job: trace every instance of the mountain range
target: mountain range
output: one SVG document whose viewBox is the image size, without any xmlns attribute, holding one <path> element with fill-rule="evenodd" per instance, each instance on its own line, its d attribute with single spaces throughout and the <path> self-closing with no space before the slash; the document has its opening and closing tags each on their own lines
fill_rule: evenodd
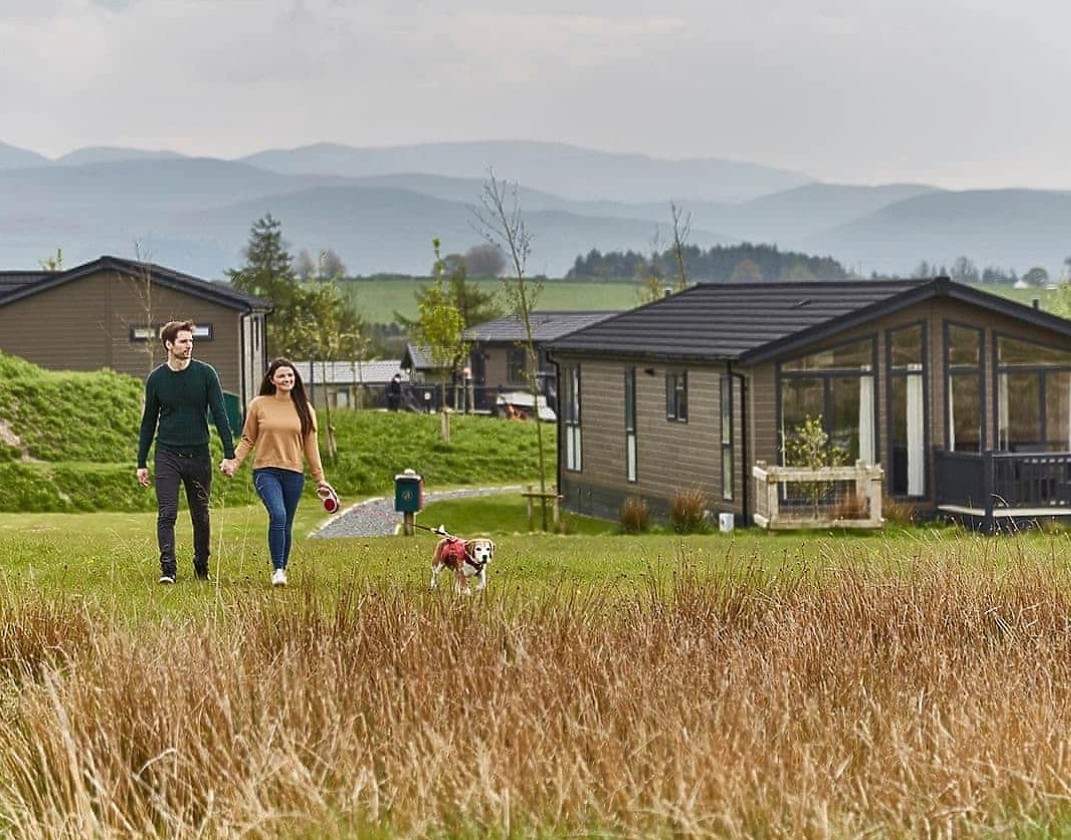
<svg viewBox="0 0 1071 840">
<path fill-rule="evenodd" d="M 34 269 L 61 248 L 67 266 L 108 254 L 146 259 L 201 277 L 219 280 L 227 269 L 240 267 L 252 223 L 269 213 L 280 221 L 289 252 L 334 250 L 352 275 L 427 274 L 433 261 L 432 239 L 440 238 L 444 253 L 462 252 L 485 241 L 486 229 L 479 216 L 490 177 L 510 188 L 532 237 L 528 273 L 562 277 L 578 256 L 592 251 L 632 250 L 647 253 L 672 242 L 672 204 L 679 206 L 688 225 L 687 242 L 703 248 L 748 241 L 835 259 L 856 273 L 910 274 L 922 262 L 948 266 L 964 255 L 980 268 L 990 266 L 1022 274 L 1037 265 L 1058 276 L 1071 249 L 1071 192 L 1017 189 L 947 191 L 923 184 L 855 185 L 821 183 L 801 172 L 713 158 L 674 160 L 602 152 L 562 144 L 500 141 L 366 148 L 319 144 L 286 150 L 269 149 L 238 159 L 190 157 L 167 151 L 96 147 L 80 149 L 56 159 L 0 142 L 0 269 Z"/>
</svg>

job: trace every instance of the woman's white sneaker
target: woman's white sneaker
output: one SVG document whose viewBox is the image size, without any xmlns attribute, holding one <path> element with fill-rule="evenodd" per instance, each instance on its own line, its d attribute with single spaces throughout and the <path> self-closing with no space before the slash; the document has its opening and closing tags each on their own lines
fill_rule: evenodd
<svg viewBox="0 0 1071 840">
<path fill-rule="evenodd" d="M 273 586 L 287 586 L 287 575 L 285 569 L 279 569 L 275 569 L 272 576 L 271 582 Z"/>
</svg>

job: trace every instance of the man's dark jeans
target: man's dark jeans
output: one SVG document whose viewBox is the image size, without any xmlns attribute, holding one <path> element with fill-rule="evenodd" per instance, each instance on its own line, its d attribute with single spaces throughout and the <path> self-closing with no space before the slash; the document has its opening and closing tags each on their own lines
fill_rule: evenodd
<svg viewBox="0 0 1071 840">
<path fill-rule="evenodd" d="M 175 552 L 175 527 L 178 513 L 180 484 L 184 487 L 193 528 L 194 562 L 195 574 L 207 575 L 210 550 L 210 496 L 213 471 L 210 456 L 183 456 L 171 452 L 157 450 L 154 457 L 155 483 L 158 505 L 157 533 L 162 574 L 175 577 L 177 572 Z"/>
</svg>

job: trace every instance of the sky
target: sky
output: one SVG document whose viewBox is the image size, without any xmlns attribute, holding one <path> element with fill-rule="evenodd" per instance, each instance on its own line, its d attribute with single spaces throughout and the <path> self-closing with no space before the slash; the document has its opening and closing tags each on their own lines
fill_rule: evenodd
<svg viewBox="0 0 1071 840">
<path fill-rule="evenodd" d="M 360 147 L 472 140 L 539 140 L 668 159 L 711 157 L 787 168 L 826 182 L 869 184 L 916 182 L 952 189 L 1019 187 L 1071 190 L 1071 48 L 1071 3 L 1063 0 L 478 0 L 2 0 L 0 15 L 0 141 L 53 157 L 87 146 L 120 146 L 223 158 L 326 141 Z"/>
</svg>

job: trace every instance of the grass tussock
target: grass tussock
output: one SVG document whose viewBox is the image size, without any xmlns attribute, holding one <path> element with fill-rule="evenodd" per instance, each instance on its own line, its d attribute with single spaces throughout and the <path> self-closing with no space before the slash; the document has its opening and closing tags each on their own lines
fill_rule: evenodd
<svg viewBox="0 0 1071 840">
<path fill-rule="evenodd" d="M 638 534 L 648 531 L 650 524 L 650 514 L 648 505 L 645 499 L 638 497 L 629 497 L 622 503 L 619 513 L 619 519 L 621 531 L 626 534 Z"/>
<path fill-rule="evenodd" d="M 629 837 L 990 836 L 1017 824 L 1057 833 L 1071 769 L 1071 598 L 1066 573 L 1041 558 L 999 566 L 939 556 L 905 565 L 860 564 L 831 544 L 821 567 L 780 569 L 742 558 L 715 575 L 688 553 L 677 557 L 675 578 L 624 594 L 563 586 L 527 598 L 487 593 L 471 600 L 368 585 L 343 589 L 327 605 L 307 587 L 240 601 L 208 623 L 168 617 L 147 624 L 111 617 L 71 601 L 46 604 L 26 592 L 5 605 L 37 628 L 4 647 L 3 723 L 0 729 L 0 832 L 14 837 L 224 836 L 515 837 L 599 833 Z"/>
<path fill-rule="evenodd" d="M 683 534 L 703 533 L 710 529 L 707 520 L 706 497 L 702 490 L 696 488 L 680 489 L 675 492 L 671 501 L 670 514 L 670 522 L 675 532 Z"/>
</svg>

